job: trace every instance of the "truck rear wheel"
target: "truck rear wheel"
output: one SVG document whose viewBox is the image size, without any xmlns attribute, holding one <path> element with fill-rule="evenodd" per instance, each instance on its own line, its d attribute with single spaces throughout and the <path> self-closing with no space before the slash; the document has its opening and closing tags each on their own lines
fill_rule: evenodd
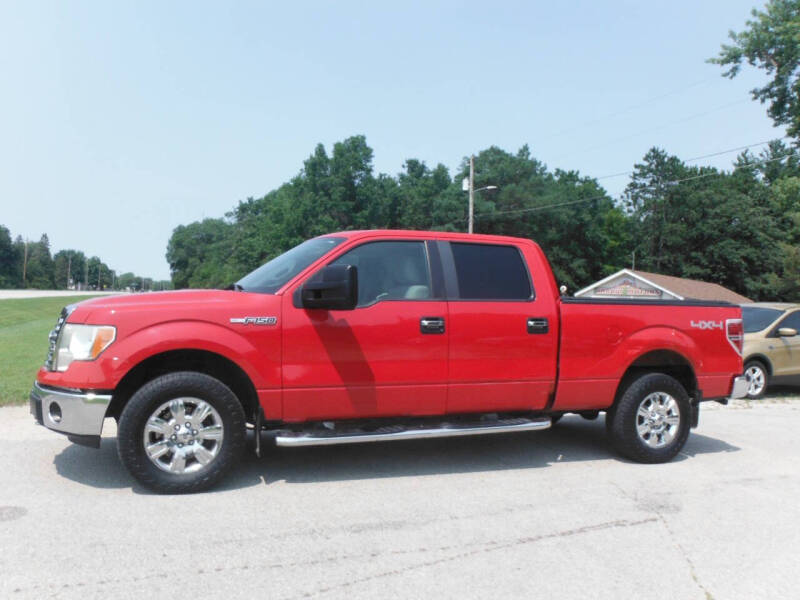
<svg viewBox="0 0 800 600">
<path fill-rule="evenodd" d="M 177 372 L 158 377 L 141 387 L 131 398 L 122 411 L 118 429 L 118 452 L 122 462 L 134 478 L 147 488 L 162 493 L 184 493 L 205 490 L 217 483 L 237 462 L 245 445 L 245 416 L 241 404 L 231 390 L 217 379 L 198 372 Z"/>
<path fill-rule="evenodd" d="M 659 463 L 669 461 L 682 449 L 689 435 L 691 406 L 687 392 L 677 380 L 667 375 L 659 373 L 648 373 L 634 380 L 626 389 L 615 406 L 606 414 L 606 425 L 612 445 L 622 455 L 632 460 L 643 463 Z"/>
</svg>

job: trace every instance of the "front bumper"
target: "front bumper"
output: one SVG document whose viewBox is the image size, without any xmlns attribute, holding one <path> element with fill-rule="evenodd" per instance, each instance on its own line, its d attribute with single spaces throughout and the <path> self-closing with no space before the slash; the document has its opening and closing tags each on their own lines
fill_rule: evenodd
<svg viewBox="0 0 800 600">
<path fill-rule="evenodd" d="M 739 399 L 743 398 L 747 396 L 748 386 L 749 384 L 745 376 L 737 376 L 734 380 L 732 391 L 730 395 L 730 399 Z"/>
<path fill-rule="evenodd" d="M 47 386 L 35 382 L 29 398 L 31 412 L 39 423 L 50 429 L 67 435 L 70 441 L 99 448 L 104 418 L 112 395 L 92 392 L 82 392 Z"/>
</svg>

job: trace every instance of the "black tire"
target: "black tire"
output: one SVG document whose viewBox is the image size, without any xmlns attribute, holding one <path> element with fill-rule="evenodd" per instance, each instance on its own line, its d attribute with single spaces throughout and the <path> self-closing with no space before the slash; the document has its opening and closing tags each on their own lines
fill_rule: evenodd
<svg viewBox="0 0 800 600">
<path fill-rule="evenodd" d="M 765 394 L 769 384 L 769 372 L 763 362 L 754 359 L 747 362 L 744 367 L 744 375 L 748 380 L 748 387 L 747 398 L 752 399 L 761 399 Z M 763 383 L 760 387 L 752 382 L 753 375 L 763 378 Z"/>
<path fill-rule="evenodd" d="M 676 456 L 684 445 L 690 432 L 691 410 L 690 402 L 686 389 L 675 379 L 662 373 L 650 373 L 641 376 L 631 382 L 612 409 L 606 413 L 606 425 L 611 443 L 618 453 L 634 461 L 644 463 L 660 463 L 667 462 Z M 666 442 L 663 436 L 655 436 L 653 444 L 664 440 L 664 445 L 654 448 L 640 434 L 638 430 L 642 418 L 638 413 L 640 406 L 655 393 L 667 394 L 675 400 L 679 420 L 671 440 Z"/>
<path fill-rule="evenodd" d="M 562 418 L 564 415 L 564 413 L 557 413 L 559 414 L 551 415 L 551 427 L 555 426 Z"/>
<path fill-rule="evenodd" d="M 230 389 L 217 379 L 201 373 L 187 371 L 167 374 L 152 380 L 140 388 L 125 405 L 119 420 L 117 439 L 120 460 L 135 479 L 145 487 L 156 492 L 176 494 L 198 492 L 212 487 L 235 466 L 245 448 L 246 432 L 246 420 L 242 405 Z M 145 428 L 151 416 L 165 403 L 178 398 L 197 399 L 211 406 L 221 421 L 222 437 L 218 448 L 215 442 L 210 442 L 216 454 L 206 465 L 196 461 L 195 471 L 176 473 L 168 472 L 158 467 L 145 450 Z"/>
</svg>

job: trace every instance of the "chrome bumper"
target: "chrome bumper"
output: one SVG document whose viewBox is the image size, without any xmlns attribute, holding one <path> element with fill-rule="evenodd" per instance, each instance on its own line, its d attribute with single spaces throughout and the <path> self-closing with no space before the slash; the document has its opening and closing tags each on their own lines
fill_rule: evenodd
<svg viewBox="0 0 800 600">
<path fill-rule="evenodd" d="M 40 423 L 51 430 L 66 434 L 74 441 L 91 445 L 99 444 L 99 439 L 108 406 L 111 400 L 111 395 L 88 392 L 84 393 L 60 388 L 45 387 L 36 382 L 30 395 L 31 411 Z"/>
<path fill-rule="evenodd" d="M 746 397 L 748 389 L 749 383 L 747 379 L 743 376 L 735 377 L 732 391 L 730 395 L 730 399 L 740 399 Z"/>
</svg>

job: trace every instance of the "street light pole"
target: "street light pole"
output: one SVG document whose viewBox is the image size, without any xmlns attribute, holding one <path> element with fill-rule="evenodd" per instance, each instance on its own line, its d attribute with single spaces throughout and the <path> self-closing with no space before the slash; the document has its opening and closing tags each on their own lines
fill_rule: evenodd
<svg viewBox="0 0 800 600">
<path fill-rule="evenodd" d="M 468 233 L 472 235 L 474 228 L 474 196 L 475 192 L 494 190 L 498 189 L 498 187 L 494 185 L 489 185 L 476 189 L 474 187 L 474 155 L 471 155 L 469 162 L 469 177 L 465 177 L 462 182 L 462 191 L 468 191 L 469 196 L 468 209 Z"/>
</svg>

